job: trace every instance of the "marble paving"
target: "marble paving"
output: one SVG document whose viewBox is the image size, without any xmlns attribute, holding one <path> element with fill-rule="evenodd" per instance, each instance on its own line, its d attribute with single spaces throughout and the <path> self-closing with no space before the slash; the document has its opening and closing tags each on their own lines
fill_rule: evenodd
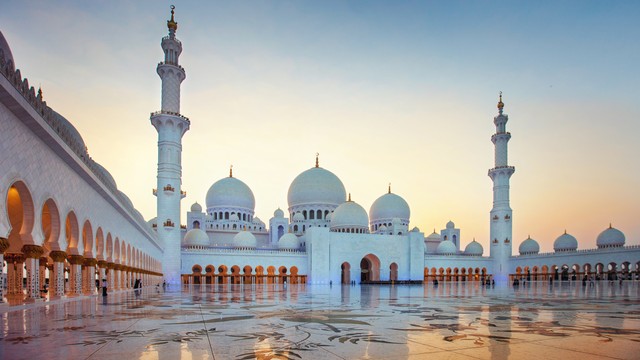
<svg viewBox="0 0 640 360">
<path fill-rule="evenodd" d="M 398 286 L 242 285 L 198 286 L 170 289 L 148 288 L 138 293 L 130 292 L 61 301 L 0 312 L 0 359 L 279 359 L 593 359 L 640 359 L 640 285 L 630 281 L 623 284 L 603 282 L 585 288 L 579 283 L 529 283 L 518 288 L 482 287 L 475 283 L 430 284 Z"/>
</svg>

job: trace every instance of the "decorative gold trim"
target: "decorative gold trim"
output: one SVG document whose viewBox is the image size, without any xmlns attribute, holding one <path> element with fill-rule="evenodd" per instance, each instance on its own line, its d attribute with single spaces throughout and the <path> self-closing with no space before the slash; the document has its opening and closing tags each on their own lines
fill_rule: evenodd
<svg viewBox="0 0 640 360">
<path fill-rule="evenodd" d="M 80 265 L 83 263 L 84 257 L 81 255 L 69 255 L 68 258 L 69 263 L 73 265 Z"/>
<path fill-rule="evenodd" d="M 66 252 L 62 251 L 52 251 L 49 253 L 49 257 L 55 262 L 64 262 L 64 261 L 67 257 L 67 256 Z"/>
<path fill-rule="evenodd" d="M 8 239 L 4 238 L 0 238 L 0 254 L 2 254 L 8 249 L 10 245 Z"/>
<path fill-rule="evenodd" d="M 37 259 L 41 257 L 42 256 L 44 252 L 44 248 L 42 246 L 29 244 L 27 245 L 23 245 L 22 249 L 21 250 L 27 259 L 28 258 L 33 258 Z"/>
</svg>

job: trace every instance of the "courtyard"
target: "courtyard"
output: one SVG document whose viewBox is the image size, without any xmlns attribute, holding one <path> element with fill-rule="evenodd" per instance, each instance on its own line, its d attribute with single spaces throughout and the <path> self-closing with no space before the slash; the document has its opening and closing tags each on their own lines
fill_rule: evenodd
<svg viewBox="0 0 640 360">
<path fill-rule="evenodd" d="M 532 282 L 516 287 L 485 287 L 477 283 L 445 283 L 438 285 L 354 285 L 328 286 L 293 284 L 194 286 L 175 288 L 148 287 L 143 290 L 113 293 L 104 298 L 97 296 L 24 306 L 0 314 L 0 359 L 337 359 L 502 359 L 506 358 L 583 359 L 594 358 L 637 359 L 640 352 L 640 290 L 638 282 L 628 281 L 624 283 L 601 281 L 584 286 L 579 282 Z"/>
</svg>

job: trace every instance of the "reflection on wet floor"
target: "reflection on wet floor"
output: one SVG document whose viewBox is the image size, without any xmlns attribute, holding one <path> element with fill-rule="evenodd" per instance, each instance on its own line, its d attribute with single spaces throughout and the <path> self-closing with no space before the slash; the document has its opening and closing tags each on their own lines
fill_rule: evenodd
<svg viewBox="0 0 640 360">
<path fill-rule="evenodd" d="M 66 358 L 73 359 L 189 359 L 193 358 L 226 359 L 342 359 L 365 358 L 379 359 L 432 358 L 604 358 L 637 359 L 640 352 L 640 285 L 630 281 L 623 284 L 602 282 L 584 288 L 580 283 L 528 283 L 518 288 L 483 287 L 476 283 L 456 283 L 433 285 L 380 286 L 258 285 L 207 285 L 168 289 L 146 289 L 138 294 L 131 292 L 108 295 L 106 302 L 100 297 L 71 300 L 0 313 L 0 359 Z"/>
</svg>

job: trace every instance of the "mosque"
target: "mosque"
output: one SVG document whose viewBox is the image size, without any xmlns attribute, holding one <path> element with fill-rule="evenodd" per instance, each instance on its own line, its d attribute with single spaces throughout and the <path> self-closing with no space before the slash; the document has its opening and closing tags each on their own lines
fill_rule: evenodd
<svg viewBox="0 0 640 360">
<path fill-rule="evenodd" d="M 45 288 L 48 299 L 94 295 L 96 279 L 107 278 L 113 292 L 131 289 L 134 279 L 141 279 L 143 284 L 258 284 L 281 283 L 300 284 L 381 283 L 443 281 L 482 281 L 490 278 L 500 283 L 516 278 L 541 281 L 579 279 L 586 275 L 596 278 L 638 278 L 640 271 L 640 245 L 625 245 L 625 234 L 610 226 L 597 235 L 597 249 L 578 249 L 578 239 L 565 232 L 556 239 L 552 253 L 540 253 L 538 243 L 531 237 L 522 241 L 512 238 L 513 215 L 509 199 L 509 182 L 516 169 L 508 163 L 508 143 L 511 137 L 506 126 L 509 119 L 500 94 L 491 140 L 495 147 L 494 166 L 487 172 L 493 183 L 493 204 L 487 219 L 490 225 L 489 242 L 484 245 L 474 240 L 463 246 L 460 229 L 450 220 L 442 230 L 427 235 L 412 225 L 409 202 L 389 188 L 373 204 L 368 212 L 348 195 L 339 176 L 320 166 L 320 160 L 292 180 L 288 192 L 288 209 L 276 209 L 266 225 L 255 213 L 255 197 L 250 188 L 230 171 L 228 176 L 213 183 L 205 197 L 205 207 L 195 202 L 186 213 L 187 224 L 181 226 L 182 174 L 182 137 L 190 127 L 190 120 L 180 112 L 180 86 L 186 75 L 179 61 L 183 44 L 175 37 L 178 28 L 173 9 L 167 22 L 168 34 L 160 40 L 165 59 L 156 66 L 162 82 L 161 109 L 149 117 L 158 134 L 157 216 L 147 222 L 119 187 L 109 172 L 89 155 L 83 138 L 70 121 L 53 109 L 18 70 L 7 41 L 0 32 L 0 222 L 0 302 L 14 304 L 42 301 Z M 518 242 L 518 254 L 513 254 L 513 241 Z"/>
</svg>

